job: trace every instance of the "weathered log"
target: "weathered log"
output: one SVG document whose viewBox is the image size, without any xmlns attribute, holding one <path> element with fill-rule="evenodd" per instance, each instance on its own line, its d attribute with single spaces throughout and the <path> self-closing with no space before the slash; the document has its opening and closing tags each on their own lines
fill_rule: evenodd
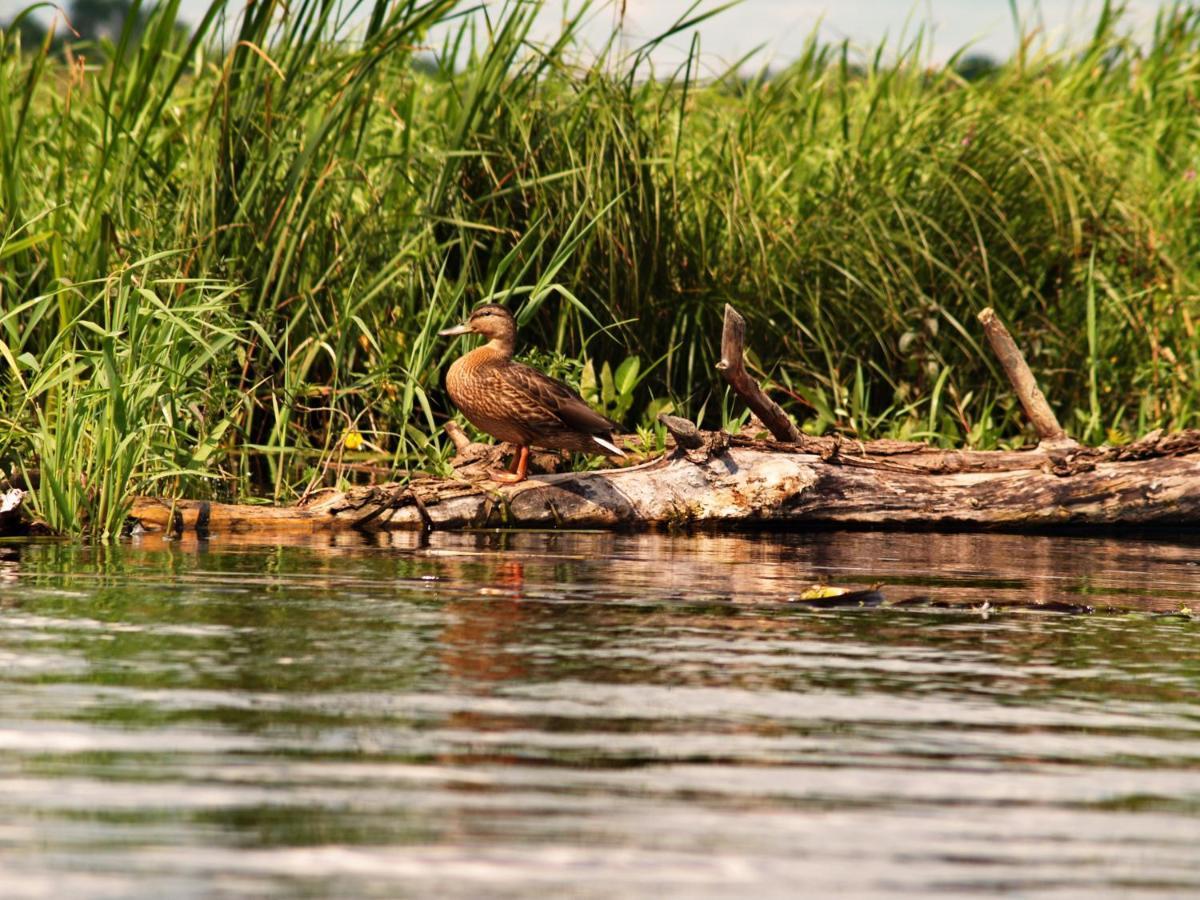
<svg viewBox="0 0 1200 900">
<path fill-rule="evenodd" d="M 437 479 L 323 492 L 297 508 L 283 509 L 138 499 L 132 513 L 147 530 L 284 533 L 348 530 L 452 529 L 472 527 L 656 528 L 679 526 L 875 526 L 957 529 L 1040 530 L 1058 527 L 1169 524 L 1200 525 L 1200 430 L 1151 436 L 1125 448 L 1060 450 L 1043 448 L 1022 452 L 943 451 L 927 448 L 896 453 L 895 443 L 844 445 L 828 456 L 782 445 L 702 432 L 708 451 L 678 449 L 668 456 L 626 469 L 543 475 L 513 486 Z"/>
</svg>

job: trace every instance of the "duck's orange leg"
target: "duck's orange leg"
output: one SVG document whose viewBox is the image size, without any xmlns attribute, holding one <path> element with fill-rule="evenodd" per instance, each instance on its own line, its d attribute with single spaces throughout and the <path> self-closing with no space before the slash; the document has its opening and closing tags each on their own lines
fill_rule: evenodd
<svg viewBox="0 0 1200 900">
<path fill-rule="evenodd" d="M 492 480 L 501 483 L 518 483 L 526 479 L 530 451 L 528 446 L 520 446 L 514 456 L 508 471 L 503 472 L 494 470 L 489 471 L 489 475 Z"/>
</svg>

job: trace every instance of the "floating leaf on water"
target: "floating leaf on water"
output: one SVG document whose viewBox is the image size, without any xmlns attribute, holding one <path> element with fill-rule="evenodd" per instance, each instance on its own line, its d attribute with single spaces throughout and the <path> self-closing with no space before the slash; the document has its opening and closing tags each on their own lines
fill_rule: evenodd
<svg viewBox="0 0 1200 900">
<path fill-rule="evenodd" d="M 849 606 L 880 606 L 884 599 L 878 584 L 866 589 L 850 589 L 827 585 L 814 585 L 798 595 L 789 598 L 790 601 L 823 608 Z"/>
<path fill-rule="evenodd" d="M 803 601 L 839 597 L 849 593 L 848 589 L 835 587 L 826 585 L 816 585 L 803 592 L 796 599 Z"/>
</svg>

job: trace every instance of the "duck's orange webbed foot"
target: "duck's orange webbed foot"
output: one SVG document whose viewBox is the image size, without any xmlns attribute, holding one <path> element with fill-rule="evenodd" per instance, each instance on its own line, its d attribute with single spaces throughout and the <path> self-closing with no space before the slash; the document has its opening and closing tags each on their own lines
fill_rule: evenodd
<svg viewBox="0 0 1200 900">
<path fill-rule="evenodd" d="M 488 475 L 491 480 L 498 483 L 513 484 L 526 480 L 526 476 L 505 471 L 493 470 L 489 470 Z"/>
<path fill-rule="evenodd" d="M 520 446 L 513 458 L 508 471 L 489 470 L 489 477 L 495 482 L 507 484 L 514 484 L 524 481 L 527 477 L 527 470 L 530 451 L 527 446 Z"/>
</svg>

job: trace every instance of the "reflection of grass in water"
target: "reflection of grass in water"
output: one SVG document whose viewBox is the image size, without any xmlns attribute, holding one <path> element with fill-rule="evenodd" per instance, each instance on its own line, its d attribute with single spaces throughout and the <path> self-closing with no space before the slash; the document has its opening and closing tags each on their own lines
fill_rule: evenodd
<svg viewBox="0 0 1200 900">
<path fill-rule="evenodd" d="M 7 608 L 0 651 L 55 659 L 52 669 L 8 672 L 4 680 L 24 691 L 39 685 L 86 685 L 97 690 L 68 697 L 55 715 L 124 732 L 219 733 L 263 738 L 268 746 L 243 752 L 334 758 L 350 737 L 371 741 L 371 756 L 419 763 L 438 730 L 564 734 L 664 734 L 691 724 L 716 733 L 727 726 L 670 705 L 679 692 L 711 688 L 780 693 L 782 701 L 833 693 L 918 697 L 947 692 L 1009 706 L 1096 700 L 1190 702 L 1198 664 L 1191 652 L 1196 623 L 1158 617 L 1037 615 L 997 608 L 985 619 L 974 609 L 801 609 L 783 604 L 712 601 L 701 577 L 670 602 L 609 603 L 603 591 L 590 591 L 585 601 L 562 602 L 563 589 L 590 561 L 559 562 L 555 568 L 526 566 L 521 597 L 483 596 L 469 589 L 500 577 L 504 553 L 490 567 L 478 558 L 435 557 L 441 580 L 431 592 L 392 580 L 396 560 L 383 554 L 351 558 L 301 550 L 186 553 L 115 548 L 99 579 L 90 547 L 45 544 L 30 548 L 20 561 L 27 589 Z M 577 766 L 599 758 L 616 765 L 654 762 L 626 743 L 612 748 L 522 747 L 516 738 L 479 745 L 452 740 L 439 761 L 486 762 L 507 754 L 540 764 Z M 749 712 L 733 719 L 746 733 L 784 731 L 796 724 L 783 713 L 774 720 Z M 352 563 L 363 581 L 340 593 L 325 581 Z M 578 691 L 579 708 L 540 709 L 537 702 L 558 697 Z M 233 596 L 211 578 L 220 573 L 237 574 L 246 590 Z M 645 688 L 653 706 L 632 707 L 626 687 Z M 312 735 L 331 735 L 332 744 L 308 746 Z"/>
<path fill-rule="evenodd" d="M 1180 815 L 1195 816 L 1200 814 L 1200 799 L 1149 794 L 1130 794 L 1084 804 L 1080 804 L 1080 808 L 1104 812 L 1133 812 L 1144 813 L 1153 812 Z M 1163 760 L 1120 760 L 1125 765 L 1136 765 L 1139 761 L 1143 767 L 1153 768 L 1163 766 Z M 1169 881 L 1163 881 L 1163 886 L 1178 886 Z"/>
<path fill-rule="evenodd" d="M 443 467 L 441 371 L 456 349 L 432 336 L 470 304 L 489 296 L 519 305 L 529 341 L 572 359 L 663 361 L 634 389 L 628 429 L 656 395 L 713 424 L 736 415 L 711 376 L 722 303 L 733 300 L 750 319 L 752 343 L 806 427 L 990 446 L 1017 436 L 1020 416 L 977 344 L 971 314 L 990 304 L 1013 326 L 1047 392 L 1082 438 L 1194 423 L 1199 372 L 1185 300 L 1196 280 L 1191 49 L 1200 33 L 1200 13 L 1164 13 L 1152 42 L 1136 48 L 1107 13 L 1091 44 L 1068 53 L 1029 53 L 968 84 L 952 69 L 925 69 L 919 42 L 890 64 L 856 64 L 843 50 L 812 43 L 792 65 L 767 77 L 698 80 L 699 65 L 650 81 L 643 55 L 621 56 L 615 44 L 591 63 L 578 60 L 571 18 L 560 42 L 533 53 L 528 40 L 536 3 L 501 11 L 486 36 L 460 21 L 434 56 L 413 63 L 431 25 L 456 8 L 452 2 L 376 4 L 354 42 L 319 3 L 250 5 L 228 55 L 202 49 L 239 13 L 217 0 L 186 45 L 175 27 L 176 3 L 164 3 L 126 50 L 92 47 L 85 67 L 7 40 L 0 61 L 0 283 L 5 303 L 2 462 L 42 466 L 36 509 L 61 530 L 112 533 L 131 491 L 235 494 L 263 489 L 280 500 L 322 475 L 311 454 L 342 460 L 346 432 L 367 437 L 354 459 Z M 147 291 L 161 304 L 138 327 L 108 310 L 113 297 Z M 231 293 L 179 279 L 216 279 Z"/>
</svg>

